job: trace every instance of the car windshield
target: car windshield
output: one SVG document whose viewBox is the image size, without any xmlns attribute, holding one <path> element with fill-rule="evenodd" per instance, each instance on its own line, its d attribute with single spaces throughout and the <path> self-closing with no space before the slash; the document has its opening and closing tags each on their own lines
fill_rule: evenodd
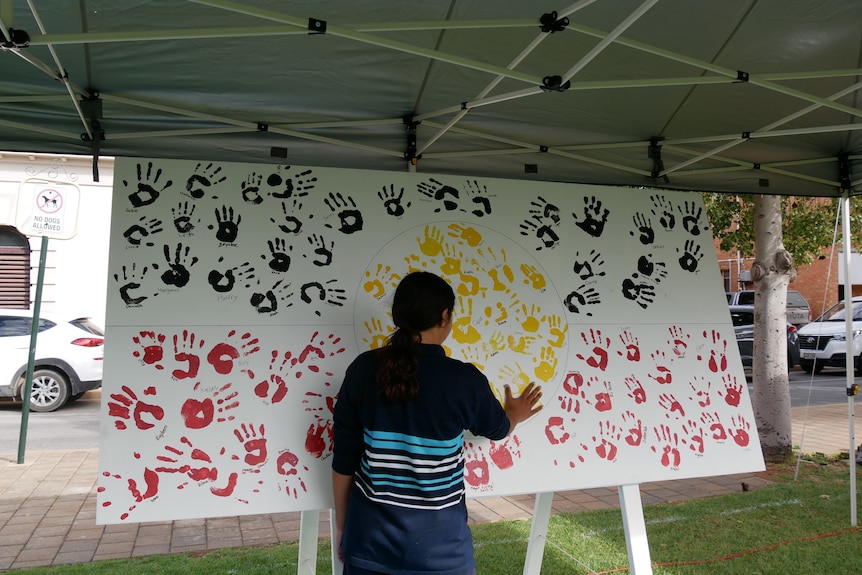
<svg viewBox="0 0 862 575">
<path fill-rule="evenodd" d="M 845 305 L 844 302 L 840 302 L 831 308 L 816 321 L 841 322 L 845 321 L 846 317 Z M 862 302 L 853 302 L 853 321 L 862 321 Z"/>
<path fill-rule="evenodd" d="M 749 312 L 731 312 L 731 317 L 734 328 L 735 327 L 750 325 L 753 325 L 753 313 Z"/>
</svg>

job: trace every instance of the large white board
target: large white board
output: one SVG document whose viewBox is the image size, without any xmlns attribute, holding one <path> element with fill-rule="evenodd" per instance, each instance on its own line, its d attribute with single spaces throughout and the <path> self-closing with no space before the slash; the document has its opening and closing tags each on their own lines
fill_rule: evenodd
<svg viewBox="0 0 862 575">
<path fill-rule="evenodd" d="M 305 167 L 118 158 L 116 162 L 110 253 L 98 523 L 141 521 L 328 508 L 330 503 L 331 414 L 344 369 L 359 352 L 381 345 L 390 331 L 389 299 L 400 278 L 414 268 L 436 272 L 452 284 L 458 299 L 448 353 L 482 368 L 500 398 L 505 383 L 521 390 L 531 380 L 543 385 L 545 409 L 501 443 L 471 438 L 465 443 L 466 481 L 471 496 L 541 492 L 763 470 L 759 441 L 700 195 L 653 190 Z"/>
</svg>

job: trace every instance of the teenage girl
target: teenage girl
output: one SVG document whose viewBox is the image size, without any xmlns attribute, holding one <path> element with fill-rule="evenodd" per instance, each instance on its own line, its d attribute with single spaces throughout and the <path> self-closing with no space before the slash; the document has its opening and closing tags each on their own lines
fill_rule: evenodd
<svg viewBox="0 0 862 575">
<path fill-rule="evenodd" d="M 336 515 L 336 542 L 346 575 L 420 575 L 467 575 L 475 573 L 475 561 L 465 502 L 463 445 L 465 431 L 499 441 L 507 436 L 520 423 L 540 411 L 541 388 L 530 383 L 517 398 L 505 386 L 505 407 L 494 397 L 487 378 L 471 364 L 447 357 L 441 345 L 451 333 L 455 296 L 447 281 L 427 271 L 408 274 L 396 288 L 391 313 L 396 330 L 382 348 L 361 353 L 349 366 L 334 409 L 333 491 Z"/>
</svg>

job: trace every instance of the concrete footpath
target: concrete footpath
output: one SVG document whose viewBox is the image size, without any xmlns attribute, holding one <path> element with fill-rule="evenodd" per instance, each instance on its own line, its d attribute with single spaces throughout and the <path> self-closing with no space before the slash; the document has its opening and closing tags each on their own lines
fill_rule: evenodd
<svg viewBox="0 0 862 575">
<path fill-rule="evenodd" d="M 299 535 L 300 516 L 299 512 L 100 526 L 95 524 L 97 491 L 98 449 L 63 451 L 37 451 L 28 453 L 24 464 L 17 465 L 17 453 L 0 453 L 0 571 L 38 566 L 77 563 L 171 553 L 202 552 L 227 547 L 266 545 L 296 541 Z M 805 453 L 835 454 L 849 451 L 848 405 L 842 404 L 793 409 L 793 445 Z M 644 505 L 720 495 L 741 490 L 744 482 L 752 489 L 770 484 L 764 474 L 751 473 L 641 484 L 641 496 Z M 469 519 L 472 523 L 531 518 L 534 502 L 533 495 L 468 500 Z M 616 487 L 555 493 L 552 510 L 556 513 L 620 507 Z M 329 538 L 328 513 L 322 513 L 319 528 L 321 538 Z M 856 437 L 859 444 L 862 426 L 856 424 Z"/>
</svg>

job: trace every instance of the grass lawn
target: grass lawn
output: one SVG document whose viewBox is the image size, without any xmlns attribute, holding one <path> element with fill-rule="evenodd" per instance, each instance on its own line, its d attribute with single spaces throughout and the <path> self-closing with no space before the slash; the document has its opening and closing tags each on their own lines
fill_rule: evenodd
<svg viewBox="0 0 862 575">
<path fill-rule="evenodd" d="M 678 503 L 645 506 L 644 510 L 654 575 L 772 575 L 841 575 L 862 574 L 862 553 L 857 546 L 862 542 L 862 529 L 851 527 L 848 460 L 823 460 L 802 464 L 798 480 L 794 481 L 795 463 L 768 466 L 774 485 L 750 491 Z M 81 575 L 121 573 L 125 575 L 214 574 L 236 575 L 297 574 L 297 544 L 285 544 L 277 546 L 234 548 L 193 555 L 179 554 L 12 571 L 16 575 Z M 541 574 L 562 575 L 629 573 L 626 546 L 619 509 L 556 515 L 551 518 Z M 513 575 L 522 573 L 530 527 L 530 521 L 510 521 L 476 525 L 473 529 L 479 575 Z M 320 541 L 317 574 L 329 574 L 329 541 Z"/>
</svg>

